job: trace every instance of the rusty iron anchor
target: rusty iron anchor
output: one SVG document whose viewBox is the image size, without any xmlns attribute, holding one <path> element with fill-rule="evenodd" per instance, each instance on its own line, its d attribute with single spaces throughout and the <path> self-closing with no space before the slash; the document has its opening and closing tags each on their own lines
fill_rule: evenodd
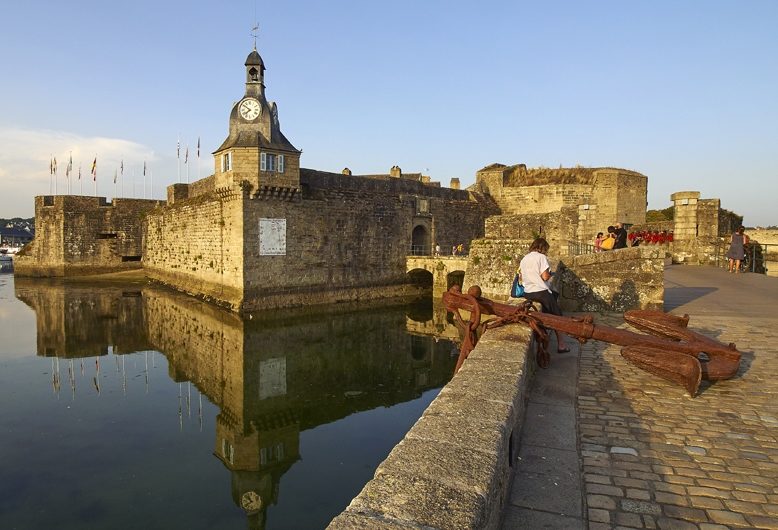
<svg viewBox="0 0 778 530">
<path fill-rule="evenodd" d="M 563 317 L 537 312 L 530 302 L 517 306 L 496 302 L 482 297 L 480 286 L 472 286 L 465 295 L 457 284 L 442 296 L 446 310 L 452 313 L 458 326 L 465 331 L 455 372 L 459 369 L 475 346 L 480 336 L 487 330 L 503 325 L 522 322 L 530 326 L 536 338 L 538 366 L 546 368 L 550 361 L 547 349 L 548 335 L 546 328 L 563 332 L 583 343 L 592 339 L 623 346 L 621 355 L 641 369 L 682 386 L 694 397 L 697 393 L 702 380 L 714 381 L 732 378 L 738 373 L 741 354 L 733 343 L 726 345 L 687 328 L 689 316 L 680 317 L 659 311 L 631 310 L 624 314 L 625 321 L 636 329 L 647 334 L 595 324 L 591 314 L 580 317 Z M 459 309 L 471 312 L 469 320 L 465 321 L 459 313 Z M 482 322 L 482 315 L 493 315 L 497 318 Z"/>
</svg>

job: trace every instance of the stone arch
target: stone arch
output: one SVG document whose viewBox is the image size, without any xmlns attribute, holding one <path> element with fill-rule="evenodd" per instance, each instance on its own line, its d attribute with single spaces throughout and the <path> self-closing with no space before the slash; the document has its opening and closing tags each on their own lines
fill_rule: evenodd
<svg viewBox="0 0 778 530">
<path fill-rule="evenodd" d="M 431 237 L 429 228 L 423 224 L 416 224 L 413 229 L 411 235 L 411 255 L 421 255 L 423 256 L 430 255 L 431 243 Z"/>
<path fill-rule="evenodd" d="M 416 268 L 411 270 L 407 273 L 411 281 L 415 286 L 426 289 L 432 289 L 433 285 L 434 277 L 432 272 L 424 269 Z"/>
<path fill-rule="evenodd" d="M 454 271 L 449 271 L 446 276 L 446 290 L 449 290 L 454 284 L 458 285 L 462 288 L 464 281 L 465 271 L 461 270 L 456 270 Z"/>
</svg>

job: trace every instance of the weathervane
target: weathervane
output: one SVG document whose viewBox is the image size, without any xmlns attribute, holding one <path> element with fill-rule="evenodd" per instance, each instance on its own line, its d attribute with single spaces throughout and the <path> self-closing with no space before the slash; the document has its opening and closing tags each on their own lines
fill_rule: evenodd
<svg viewBox="0 0 778 530">
<path fill-rule="evenodd" d="M 257 23 L 255 23 L 255 24 L 251 31 L 251 36 L 253 37 L 254 41 L 254 50 L 256 50 L 256 46 L 258 33 L 259 27 Z"/>
</svg>

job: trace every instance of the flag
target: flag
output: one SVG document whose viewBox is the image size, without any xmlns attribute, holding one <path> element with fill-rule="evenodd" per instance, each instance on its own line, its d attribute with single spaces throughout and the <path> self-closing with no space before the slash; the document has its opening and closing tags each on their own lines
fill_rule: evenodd
<svg viewBox="0 0 778 530">
<path fill-rule="evenodd" d="M 50 158 L 50 174 L 53 175 L 54 173 L 54 171 L 53 158 Z"/>
<path fill-rule="evenodd" d="M 117 182 L 118 171 L 115 169 L 114 177 L 113 182 L 115 185 Z"/>
<path fill-rule="evenodd" d="M 79 165 L 78 178 L 79 182 L 81 179 L 81 165 Z"/>
<path fill-rule="evenodd" d="M 70 155 L 69 161 L 67 166 L 66 169 L 66 174 L 67 178 L 69 178 L 72 171 L 72 155 Z"/>
<path fill-rule="evenodd" d="M 120 166 L 120 172 L 123 177 L 123 161 L 122 159 Z"/>
<path fill-rule="evenodd" d="M 198 137 L 197 146 L 197 157 L 199 160 L 200 156 L 200 137 Z"/>
<path fill-rule="evenodd" d="M 185 164 L 189 163 L 188 162 L 188 146 L 186 147 L 185 156 Z"/>
<path fill-rule="evenodd" d="M 177 158 L 180 159 L 180 138 L 177 142 Z"/>
<path fill-rule="evenodd" d="M 146 174 L 146 161 L 144 161 L 143 168 L 143 175 L 145 178 Z"/>
<path fill-rule="evenodd" d="M 93 180 L 96 181 L 97 169 L 97 157 L 95 157 L 93 161 L 91 169 L 91 173 L 93 177 Z"/>
<path fill-rule="evenodd" d="M 53 174 L 57 175 L 57 161 L 55 156 L 53 159 Z"/>
</svg>

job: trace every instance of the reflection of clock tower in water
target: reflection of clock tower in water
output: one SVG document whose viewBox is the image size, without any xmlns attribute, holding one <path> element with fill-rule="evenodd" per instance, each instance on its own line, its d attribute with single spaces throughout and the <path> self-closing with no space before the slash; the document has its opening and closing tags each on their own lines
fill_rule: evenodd
<svg viewBox="0 0 778 530">
<path fill-rule="evenodd" d="M 265 97 L 264 73 L 265 67 L 261 57 L 255 48 L 246 58 L 246 89 L 244 97 L 233 106 L 229 121 L 229 136 L 214 153 L 216 188 L 228 187 L 242 183 L 252 197 L 275 197 L 290 200 L 299 198 L 299 165 L 300 151 L 295 148 L 280 131 L 277 107 L 274 102 L 268 102 Z"/>
</svg>

